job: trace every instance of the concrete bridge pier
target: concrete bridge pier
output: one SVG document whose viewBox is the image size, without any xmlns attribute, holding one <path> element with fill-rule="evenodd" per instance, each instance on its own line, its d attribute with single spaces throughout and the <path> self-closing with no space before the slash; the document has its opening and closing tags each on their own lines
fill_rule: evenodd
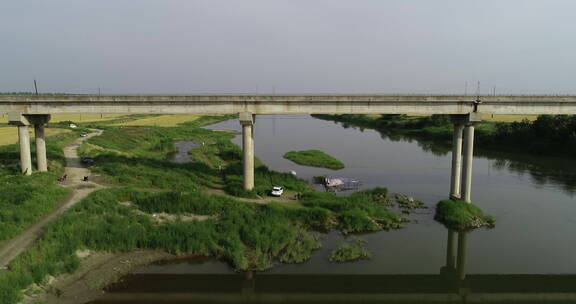
<svg viewBox="0 0 576 304">
<path fill-rule="evenodd" d="M 464 129 L 464 163 L 463 168 L 462 191 L 462 199 L 466 202 L 471 203 L 472 176 L 473 160 L 474 136 L 474 124 L 469 122 Z"/>
<path fill-rule="evenodd" d="M 47 171 L 47 161 L 45 141 L 44 126 L 50 119 L 50 115 L 23 115 L 19 113 L 10 112 L 8 116 L 10 124 L 18 127 L 20 154 L 21 172 L 27 175 L 31 175 L 33 170 L 31 161 L 30 136 L 29 125 L 34 125 L 35 129 L 37 157 L 37 166 L 39 171 L 43 172 Z"/>
<path fill-rule="evenodd" d="M 243 112 L 239 114 L 239 119 L 242 126 L 243 140 L 243 161 L 244 183 L 244 190 L 254 190 L 254 134 L 253 127 L 255 120 L 254 114 L 247 112 Z"/>
<path fill-rule="evenodd" d="M 457 200 L 461 198 L 461 185 L 462 151 L 463 134 L 464 126 L 464 119 L 459 115 L 452 115 L 451 120 L 454 125 L 453 139 L 452 154 L 452 162 L 450 195 L 450 199 Z"/>
<path fill-rule="evenodd" d="M 19 125 L 18 128 L 19 140 L 20 152 L 20 156 L 21 170 L 23 174 L 28 175 L 32 175 L 32 166 L 31 159 L 30 144 L 29 125 Z"/>
<path fill-rule="evenodd" d="M 20 150 L 20 156 L 21 172 L 26 175 L 32 175 L 32 168 L 30 146 L 30 142 L 29 127 L 30 123 L 27 118 L 19 113 L 9 112 L 8 117 L 9 123 L 18 127 L 19 142 Z"/>
<path fill-rule="evenodd" d="M 39 172 L 48 172 L 47 163 L 46 143 L 45 138 L 45 126 L 49 121 L 51 117 L 50 115 L 28 115 L 28 121 L 32 124 L 34 124 L 35 132 L 36 153 L 37 157 L 37 168 Z"/>
<path fill-rule="evenodd" d="M 472 173 L 473 154 L 474 142 L 474 124 L 481 120 L 480 113 L 473 112 L 467 115 L 452 115 L 451 119 L 454 125 L 452 156 L 450 199 L 463 200 L 470 203 L 471 199 Z"/>
</svg>

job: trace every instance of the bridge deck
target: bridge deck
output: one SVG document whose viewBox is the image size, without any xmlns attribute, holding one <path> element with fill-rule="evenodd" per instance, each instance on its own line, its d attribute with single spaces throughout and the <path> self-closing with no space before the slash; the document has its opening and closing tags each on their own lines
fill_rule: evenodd
<svg viewBox="0 0 576 304">
<path fill-rule="evenodd" d="M 466 114 L 474 111 L 477 96 L 442 95 L 203 95 L 181 96 L 145 95 L 121 96 L 70 95 L 0 95 L 0 113 L 15 112 L 34 114 L 102 113 L 109 114 L 227 114 L 243 112 L 250 112 L 256 114 Z M 477 112 L 488 114 L 518 114 L 527 115 L 550 114 L 576 114 L 576 96 L 537 96 L 508 95 L 504 96 L 480 96 L 481 103 L 476 105 Z"/>
</svg>

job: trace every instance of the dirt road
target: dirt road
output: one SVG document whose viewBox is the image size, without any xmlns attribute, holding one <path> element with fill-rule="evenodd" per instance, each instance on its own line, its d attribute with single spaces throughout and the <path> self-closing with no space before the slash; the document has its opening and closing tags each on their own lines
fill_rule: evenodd
<svg viewBox="0 0 576 304">
<path fill-rule="evenodd" d="M 91 181 L 85 182 L 81 179 L 85 176 L 91 176 L 91 171 L 83 167 L 80 159 L 78 155 L 78 149 L 82 142 L 92 137 L 102 135 L 102 130 L 93 129 L 92 132 L 85 137 L 78 138 L 69 145 L 64 148 L 64 153 L 66 160 L 65 174 L 67 175 L 66 181 L 62 183 L 63 187 L 70 188 L 72 191 L 71 195 L 59 205 L 56 209 L 28 228 L 19 235 L 4 243 L 0 250 L 0 269 L 5 269 L 8 264 L 32 245 L 42 234 L 46 225 L 60 215 L 69 208 L 80 201 L 92 192 L 104 186 Z"/>
</svg>

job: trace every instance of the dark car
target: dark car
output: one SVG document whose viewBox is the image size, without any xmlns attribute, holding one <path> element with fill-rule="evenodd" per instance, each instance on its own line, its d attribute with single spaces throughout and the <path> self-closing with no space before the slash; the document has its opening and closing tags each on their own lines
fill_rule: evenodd
<svg viewBox="0 0 576 304">
<path fill-rule="evenodd" d="M 84 157 L 81 159 L 82 163 L 87 164 L 92 164 L 94 163 L 94 159 L 91 157 Z"/>
</svg>

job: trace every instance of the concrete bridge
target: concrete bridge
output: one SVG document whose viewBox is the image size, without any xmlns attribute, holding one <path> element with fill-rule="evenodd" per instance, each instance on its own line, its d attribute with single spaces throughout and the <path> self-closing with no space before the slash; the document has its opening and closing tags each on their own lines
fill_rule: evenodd
<svg viewBox="0 0 576 304">
<path fill-rule="evenodd" d="M 36 131 L 37 171 L 47 171 L 44 131 L 44 126 L 49 120 L 51 114 L 92 113 L 117 114 L 240 114 L 243 134 L 244 189 L 251 190 L 254 186 L 254 145 L 253 126 L 255 122 L 255 115 L 263 114 L 451 114 L 454 125 L 453 156 L 451 177 L 450 197 L 471 202 L 472 168 L 474 137 L 474 124 L 480 121 L 481 114 L 516 114 L 529 115 L 552 114 L 576 114 L 576 96 L 525 96 L 519 95 L 495 96 L 429 95 L 249 95 L 215 95 L 169 96 L 154 95 L 138 96 L 53 95 L 0 95 L 0 113 L 8 113 L 10 123 L 19 127 L 22 172 L 29 175 L 32 171 L 30 152 L 29 126 L 34 125 Z"/>
</svg>

